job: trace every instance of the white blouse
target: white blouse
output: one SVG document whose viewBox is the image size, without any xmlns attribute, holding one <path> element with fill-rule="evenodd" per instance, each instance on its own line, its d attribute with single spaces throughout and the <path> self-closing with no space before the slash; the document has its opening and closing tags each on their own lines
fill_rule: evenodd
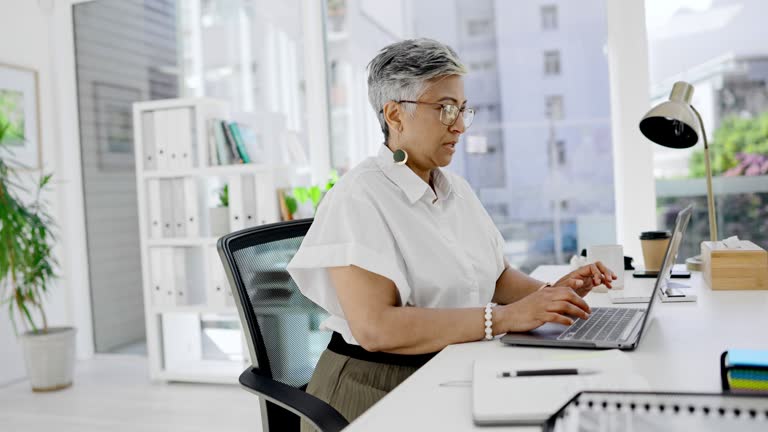
<svg viewBox="0 0 768 432">
<path fill-rule="evenodd" d="M 391 150 L 383 145 L 377 157 L 370 157 L 344 175 L 321 201 L 312 225 L 287 269 L 303 294 L 331 314 L 321 327 L 339 332 L 348 343 L 359 345 L 352 334 L 327 271 L 328 267 L 354 265 L 390 279 L 397 288 L 401 305 L 430 308 L 482 307 L 493 298 L 496 281 L 505 268 L 503 252 L 504 240 L 479 200 L 464 179 L 447 171 L 433 170 L 433 182 L 436 193 L 407 166 L 394 164 Z"/>
</svg>

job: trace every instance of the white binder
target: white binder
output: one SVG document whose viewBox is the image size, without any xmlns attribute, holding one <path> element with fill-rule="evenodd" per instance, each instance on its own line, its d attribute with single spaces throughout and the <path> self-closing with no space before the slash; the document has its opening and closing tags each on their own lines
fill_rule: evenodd
<svg viewBox="0 0 768 432">
<path fill-rule="evenodd" d="M 143 149 L 143 160 L 144 170 L 157 170 L 157 158 L 155 140 L 154 113 L 151 111 L 146 111 L 141 114 L 142 143 Z"/>
<path fill-rule="evenodd" d="M 165 121 L 163 130 L 166 135 L 166 140 L 168 160 L 168 164 L 167 169 L 172 170 L 178 170 L 181 168 L 180 145 L 180 123 L 178 113 L 180 109 L 169 109 L 164 111 L 164 117 Z"/>
<path fill-rule="evenodd" d="M 168 147 L 168 137 L 169 116 L 167 110 L 158 110 L 152 112 L 153 116 L 153 125 L 156 166 L 157 170 L 165 170 L 169 169 Z"/>
<path fill-rule="evenodd" d="M 278 222 L 280 217 L 276 191 L 272 174 L 270 173 L 260 173 L 255 178 L 255 185 L 256 189 L 255 194 L 256 212 L 258 217 L 257 224 L 266 224 Z"/>
<path fill-rule="evenodd" d="M 161 197 L 159 180 L 155 179 L 149 179 L 147 182 L 147 198 L 149 233 L 150 238 L 158 239 L 163 237 L 163 230 L 161 208 Z"/>
<path fill-rule="evenodd" d="M 162 254 L 162 280 L 166 287 L 167 305 L 173 306 L 177 304 L 176 298 L 177 294 L 176 286 L 175 265 L 175 252 L 173 247 L 164 247 Z"/>
<path fill-rule="evenodd" d="M 193 117 L 193 110 L 189 108 L 179 108 L 170 111 L 171 128 L 170 130 L 171 136 L 169 141 L 172 150 L 171 165 L 171 169 L 184 169 L 193 167 L 193 142 L 194 134 L 192 129 L 194 124 Z"/>
<path fill-rule="evenodd" d="M 162 237 L 166 238 L 175 237 L 175 232 L 174 214 L 173 210 L 174 202 L 173 196 L 174 192 L 174 179 L 163 179 L 159 180 L 160 188 L 160 204 Z"/>
<path fill-rule="evenodd" d="M 200 219 L 199 196 L 201 188 L 200 188 L 196 179 L 194 178 L 186 178 L 181 180 L 183 181 L 183 188 L 185 225 L 185 234 L 189 237 L 200 237 Z"/>
<path fill-rule="evenodd" d="M 208 162 L 208 166 L 216 166 L 223 165 L 219 159 L 217 152 L 217 145 L 215 133 L 215 128 L 217 127 L 217 123 L 215 119 L 209 119 L 206 124 L 206 139 L 205 143 L 207 148 Z"/>
<path fill-rule="evenodd" d="M 208 306 L 217 307 L 234 306 L 233 298 L 222 263 L 217 252 L 216 246 L 209 246 L 207 259 L 208 265 L 208 282 L 206 286 L 206 294 Z"/>
<path fill-rule="evenodd" d="M 156 247 L 158 248 L 149 248 L 151 291 L 152 304 L 156 306 L 164 306 L 173 305 L 174 293 L 168 283 L 166 276 L 170 269 L 167 266 L 168 248 Z"/>
<path fill-rule="evenodd" d="M 228 177 L 229 207 L 230 230 L 234 232 L 242 229 L 245 227 L 244 220 L 244 210 L 242 196 L 242 192 L 243 184 L 241 175 L 233 175 Z"/>
<path fill-rule="evenodd" d="M 258 216 L 257 197 L 256 190 L 255 177 L 252 175 L 243 175 L 241 178 L 241 196 L 239 197 L 242 202 L 243 214 L 244 215 L 243 224 L 246 228 L 260 224 Z"/>
<path fill-rule="evenodd" d="M 188 236 L 186 229 L 187 225 L 186 200 L 186 179 L 182 178 L 176 178 L 171 180 L 173 185 L 172 204 L 172 208 L 174 228 L 174 237 L 184 237 Z"/>
<path fill-rule="evenodd" d="M 169 278 L 174 280 L 173 286 L 175 295 L 174 296 L 174 305 L 186 305 L 191 303 L 190 298 L 189 300 L 190 294 L 187 282 L 187 272 L 193 270 L 187 268 L 187 248 L 169 248 L 171 253 L 173 264 L 168 270 Z"/>
</svg>

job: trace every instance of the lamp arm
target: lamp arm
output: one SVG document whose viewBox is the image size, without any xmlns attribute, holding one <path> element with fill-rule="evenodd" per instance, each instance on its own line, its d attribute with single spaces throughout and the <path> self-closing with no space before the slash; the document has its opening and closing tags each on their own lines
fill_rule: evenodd
<svg viewBox="0 0 768 432">
<path fill-rule="evenodd" d="M 696 115 L 700 125 L 704 142 L 705 163 L 706 175 L 707 195 L 708 213 L 709 217 L 710 239 L 712 242 L 716 242 L 718 238 L 716 212 L 714 202 L 714 197 L 712 189 L 712 176 L 708 142 L 704 125 L 699 112 L 690 104 L 691 108 Z"/>
</svg>

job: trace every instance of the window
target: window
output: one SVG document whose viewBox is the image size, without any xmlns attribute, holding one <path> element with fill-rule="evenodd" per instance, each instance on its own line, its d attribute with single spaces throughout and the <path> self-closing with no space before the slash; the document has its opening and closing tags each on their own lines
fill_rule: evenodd
<svg viewBox="0 0 768 432">
<path fill-rule="evenodd" d="M 727 2 L 679 0 L 646 0 L 646 24 L 651 84 L 651 104 L 655 105 L 668 98 L 673 82 L 682 80 L 694 85 L 692 104 L 701 114 L 709 143 L 712 166 L 718 233 L 720 238 L 737 235 L 768 249 L 768 232 L 760 222 L 768 219 L 768 133 L 764 126 L 768 121 L 768 52 L 764 43 L 765 25 L 758 17 L 768 15 L 768 2 L 752 0 L 736 0 Z M 699 243 L 710 238 L 706 197 L 703 143 L 700 139 L 697 145 L 689 149 L 671 149 L 653 144 L 657 201 L 658 227 L 666 229 L 673 225 L 675 211 L 690 203 L 694 203 L 694 217 L 679 254 L 681 260 L 700 253 Z M 716 43 L 702 43 L 702 41 L 720 41 Z"/>
<path fill-rule="evenodd" d="M 472 37 L 483 36 L 490 34 L 493 29 L 492 22 L 491 18 L 485 18 L 481 19 L 470 19 L 466 21 L 467 35 Z"/>
<path fill-rule="evenodd" d="M 560 140 L 556 141 L 556 153 L 557 161 L 558 165 L 562 166 L 566 164 L 566 152 L 565 141 L 563 140 Z"/>
<path fill-rule="evenodd" d="M 181 48 L 177 43 L 179 9 L 174 1 L 148 0 L 141 2 L 125 2 L 121 0 L 78 2 L 73 6 L 74 54 L 80 122 L 79 126 L 85 215 L 88 221 L 86 225 L 90 294 L 93 307 L 93 340 L 96 353 L 111 352 L 144 339 L 144 309 L 142 303 L 138 212 L 118 210 L 136 207 L 137 198 L 134 159 L 133 102 L 179 97 Z M 102 241 L 108 233 L 109 241 Z"/>
<path fill-rule="evenodd" d="M 563 120 L 563 97 L 560 95 L 551 95 L 546 97 L 545 102 L 545 114 L 549 120 Z"/>
<path fill-rule="evenodd" d="M 558 140 L 551 137 L 546 140 L 547 143 L 549 167 L 551 169 L 564 166 L 566 163 L 566 149 L 564 140 Z"/>
<path fill-rule="evenodd" d="M 542 30 L 555 30 L 558 28 L 557 11 L 557 5 L 545 5 L 541 7 L 541 24 Z"/>
<path fill-rule="evenodd" d="M 548 76 L 551 75 L 560 75 L 560 52 L 556 50 L 550 51 L 545 51 L 543 56 L 544 60 L 544 75 Z"/>
<path fill-rule="evenodd" d="M 463 82 L 469 105 L 477 108 L 474 123 L 462 137 L 449 169 L 467 180 L 493 219 L 506 241 L 506 258 L 514 266 L 528 272 L 540 264 L 564 263 L 576 252 L 577 236 L 577 221 L 582 214 L 598 214 L 610 219 L 614 213 L 613 190 L 612 169 L 594 170 L 594 166 L 612 167 L 612 153 L 607 61 L 602 48 L 607 36 L 605 0 L 581 1 L 571 28 L 549 33 L 542 39 L 542 27 L 550 31 L 558 27 L 556 7 L 551 0 L 530 0 L 500 1 L 493 0 L 440 2 L 441 16 L 460 17 L 457 21 L 436 19 L 435 2 L 403 0 L 400 8 L 378 9 L 378 2 L 347 0 L 344 21 L 348 26 L 327 35 L 328 63 L 340 72 L 335 85 L 345 89 L 346 99 L 331 100 L 331 128 L 334 134 L 332 160 L 333 167 L 343 173 L 379 150 L 383 137 L 377 119 L 367 100 L 367 75 L 365 67 L 373 54 L 392 41 L 414 37 L 428 37 L 448 43 L 469 68 Z M 569 63 L 566 69 L 561 64 L 561 52 L 553 48 L 569 46 Z M 568 121 L 564 123 L 564 99 L 568 99 Z M 578 238 L 579 242 L 590 244 L 591 238 Z M 562 79 L 542 80 L 544 74 Z M 589 142 L 579 138 L 586 135 L 594 138 Z M 554 136 L 560 141 L 547 141 Z"/>
<path fill-rule="evenodd" d="M 472 154 L 484 154 L 489 152 L 488 141 L 487 137 L 483 135 L 477 135 L 467 134 L 465 141 L 466 143 L 465 148 L 467 153 Z"/>
<path fill-rule="evenodd" d="M 468 63 L 469 71 L 473 72 L 493 71 L 495 65 L 493 60 L 486 60 L 484 61 L 480 61 L 472 62 Z"/>
</svg>

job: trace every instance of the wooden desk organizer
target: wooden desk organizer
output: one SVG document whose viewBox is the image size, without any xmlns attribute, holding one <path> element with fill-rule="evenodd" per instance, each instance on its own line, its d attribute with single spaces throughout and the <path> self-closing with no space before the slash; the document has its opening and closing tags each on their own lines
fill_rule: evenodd
<svg viewBox="0 0 768 432">
<path fill-rule="evenodd" d="M 745 240 L 740 240 L 740 248 L 727 248 L 720 242 L 716 242 L 713 247 L 713 242 L 707 241 L 701 243 L 701 254 L 703 262 L 703 277 L 712 290 L 768 290 L 768 252 L 752 242 Z"/>
</svg>

